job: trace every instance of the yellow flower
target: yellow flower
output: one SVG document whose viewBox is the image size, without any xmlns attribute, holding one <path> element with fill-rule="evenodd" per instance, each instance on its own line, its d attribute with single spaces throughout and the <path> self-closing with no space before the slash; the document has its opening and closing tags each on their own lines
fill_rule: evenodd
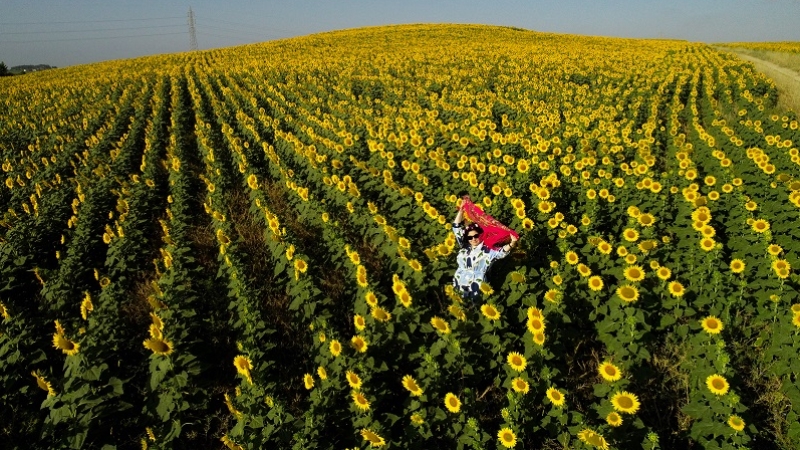
<svg viewBox="0 0 800 450">
<path fill-rule="evenodd" d="M 616 290 L 616 294 L 625 302 L 630 303 L 635 302 L 638 298 L 639 295 L 638 290 L 635 286 L 629 285 L 623 285 Z"/>
<path fill-rule="evenodd" d="M 533 333 L 533 337 L 532 339 L 534 343 L 540 346 L 544 344 L 545 340 L 545 336 L 543 332 L 535 332 L 537 333 Z"/>
<path fill-rule="evenodd" d="M 492 321 L 496 321 L 500 319 L 500 314 L 498 310 L 494 306 L 490 304 L 483 304 L 481 307 L 481 312 L 487 319 Z"/>
<path fill-rule="evenodd" d="M 701 320 L 701 325 L 704 331 L 710 334 L 719 334 L 724 328 L 723 323 L 718 319 L 714 316 L 710 316 Z"/>
<path fill-rule="evenodd" d="M 451 331 L 448 322 L 437 316 L 434 316 L 430 322 L 433 327 L 438 331 L 443 334 L 449 334 Z"/>
<path fill-rule="evenodd" d="M 664 266 L 662 266 L 658 268 L 657 272 L 656 272 L 658 277 L 662 280 L 666 281 L 667 280 L 671 277 L 671 270 Z"/>
<path fill-rule="evenodd" d="M 524 370 L 527 364 L 527 362 L 524 356 L 517 352 L 510 352 L 507 357 L 507 361 L 510 367 L 515 371 L 520 372 Z"/>
<path fill-rule="evenodd" d="M 511 384 L 514 391 L 519 393 L 526 394 L 529 392 L 529 383 L 525 380 L 521 378 L 517 377 L 518 378 L 513 379 Z"/>
<path fill-rule="evenodd" d="M 642 226 L 647 227 L 652 226 L 655 222 L 655 217 L 650 214 L 642 214 L 637 217 L 637 219 L 638 223 Z"/>
<path fill-rule="evenodd" d="M 753 230 L 754 231 L 758 233 L 763 233 L 769 230 L 770 228 L 770 223 L 763 219 L 758 219 L 754 221 L 753 222 L 751 226 Z"/>
<path fill-rule="evenodd" d="M 625 278 L 630 281 L 637 282 L 642 280 L 645 276 L 644 272 L 640 266 L 633 265 L 625 268 L 623 272 Z"/>
<path fill-rule="evenodd" d="M 37 382 L 38 387 L 46 392 L 48 396 L 55 396 L 56 394 L 55 390 L 53 389 L 52 384 L 48 381 L 37 371 L 31 371 L 31 375 L 35 377 Z"/>
<path fill-rule="evenodd" d="M 366 397 L 361 392 L 357 391 L 352 391 L 351 396 L 355 405 L 359 410 L 364 411 L 368 411 L 370 408 L 370 403 Z"/>
<path fill-rule="evenodd" d="M 745 422 L 739 417 L 735 415 L 731 415 L 728 420 L 727 422 L 729 426 L 733 429 L 737 431 L 741 431 L 743 430 L 745 426 Z"/>
<path fill-rule="evenodd" d="M 553 303 L 558 303 L 561 299 L 561 293 L 559 290 L 555 289 L 550 289 L 545 293 L 544 297 L 546 301 Z"/>
<path fill-rule="evenodd" d="M 593 291 L 599 291 L 603 288 L 604 284 L 602 278 L 599 276 L 593 276 L 588 279 L 589 288 Z"/>
<path fill-rule="evenodd" d="M 314 379 L 312 375 L 308 373 L 306 373 L 303 378 L 305 388 L 310 391 L 314 386 Z"/>
<path fill-rule="evenodd" d="M 386 322 L 390 320 L 392 316 L 389 312 L 380 307 L 374 307 L 371 312 L 372 317 L 376 320 L 380 322 Z"/>
<path fill-rule="evenodd" d="M 546 396 L 551 402 L 554 406 L 559 407 L 563 405 L 565 401 L 565 399 L 563 395 L 560 391 L 553 387 L 550 387 L 546 392 Z"/>
<path fill-rule="evenodd" d="M 617 427 L 621 425 L 622 423 L 622 417 L 616 412 L 610 412 L 606 417 L 606 421 L 609 425 L 613 427 Z"/>
<path fill-rule="evenodd" d="M 365 353 L 368 347 L 368 343 L 361 335 L 355 335 L 351 340 L 351 344 L 356 351 L 360 353 Z"/>
<path fill-rule="evenodd" d="M 542 332 L 545 330 L 545 323 L 541 317 L 528 317 L 527 323 L 527 327 L 529 331 L 533 334 L 533 333 Z"/>
<path fill-rule="evenodd" d="M 612 396 L 611 401 L 612 405 L 616 411 L 626 413 L 632 414 L 638 411 L 640 404 L 636 395 L 625 391 L 616 393 Z"/>
<path fill-rule="evenodd" d="M 416 380 L 410 375 L 405 375 L 402 380 L 403 387 L 409 391 L 412 396 L 418 396 L 422 395 L 423 391 Z"/>
<path fill-rule="evenodd" d="M 354 325 L 356 329 L 360 331 L 364 329 L 366 325 L 364 317 L 360 315 L 356 314 L 354 317 Z"/>
<path fill-rule="evenodd" d="M 516 444 L 516 436 L 510 428 L 506 427 L 501 429 L 498 433 L 498 439 L 503 447 L 508 448 L 513 448 Z"/>
<path fill-rule="evenodd" d="M 332 340 L 329 345 L 329 349 L 332 355 L 335 357 L 339 356 L 341 352 L 342 347 L 338 340 Z"/>
<path fill-rule="evenodd" d="M 710 251 L 714 249 L 716 243 L 713 239 L 709 238 L 702 238 L 700 242 L 700 246 L 702 250 L 706 251 Z"/>
<path fill-rule="evenodd" d="M 362 429 L 360 433 L 363 439 L 370 443 L 370 447 L 381 447 L 386 444 L 385 440 L 378 434 L 368 429 Z"/>
<path fill-rule="evenodd" d="M 318 375 L 321 380 L 326 380 L 328 377 L 326 369 L 322 366 L 319 366 L 317 370 Z"/>
<path fill-rule="evenodd" d="M 599 365 L 598 370 L 602 378 L 607 381 L 612 382 L 619 380 L 622 376 L 621 370 L 615 365 L 607 361 Z"/>
<path fill-rule="evenodd" d="M 672 281 L 668 286 L 668 287 L 670 294 L 676 297 L 680 297 L 684 295 L 685 291 L 685 290 L 684 286 L 680 283 L 676 281 Z"/>
<path fill-rule="evenodd" d="M 173 346 L 171 342 L 163 338 L 159 338 L 151 337 L 143 342 L 143 346 L 151 350 L 155 354 L 164 356 L 173 353 Z"/>
<path fill-rule="evenodd" d="M 80 308 L 81 312 L 81 315 L 84 320 L 88 320 L 88 313 L 93 311 L 93 306 L 89 292 L 86 292 Z"/>
<path fill-rule="evenodd" d="M 723 395 L 727 393 L 729 389 L 729 385 L 726 379 L 719 375 L 715 374 L 710 376 L 706 378 L 706 385 L 710 391 L 714 394 L 719 395 Z"/>
<path fill-rule="evenodd" d="M 233 363 L 238 373 L 245 377 L 248 381 L 248 382 L 252 384 L 252 380 L 250 372 L 252 368 L 252 363 L 249 357 L 242 355 L 238 355 L 234 358 Z"/>
<path fill-rule="evenodd" d="M 412 414 L 410 419 L 413 424 L 417 426 L 421 425 L 424 423 L 424 419 L 419 413 L 415 413 L 413 414 Z"/>
<path fill-rule="evenodd" d="M 571 265 L 575 265 L 579 262 L 579 258 L 577 254 L 573 251 L 569 251 L 565 256 L 566 262 Z"/>
<path fill-rule="evenodd" d="M 446 407 L 449 411 L 453 413 L 457 413 L 460 411 L 461 403 L 457 396 L 452 393 L 448 392 L 445 397 L 444 402 Z"/>
<path fill-rule="evenodd" d="M 354 372 L 350 370 L 346 371 L 346 377 L 347 381 L 351 388 L 357 390 L 361 387 L 362 383 L 362 382 L 361 378 Z"/>
<path fill-rule="evenodd" d="M 639 239 L 639 234 L 637 230 L 629 228 L 623 231 L 623 237 L 626 241 L 630 242 L 634 242 Z"/>
<path fill-rule="evenodd" d="M 589 429 L 585 429 L 578 433 L 578 438 L 583 442 L 594 447 L 599 448 L 602 450 L 608 450 L 608 444 L 603 436 Z"/>
</svg>

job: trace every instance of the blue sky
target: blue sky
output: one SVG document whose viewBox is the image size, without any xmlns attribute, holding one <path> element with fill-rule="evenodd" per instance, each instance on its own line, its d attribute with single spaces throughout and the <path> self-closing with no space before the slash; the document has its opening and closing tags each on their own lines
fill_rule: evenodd
<svg viewBox="0 0 800 450">
<path fill-rule="evenodd" d="M 410 23 L 467 23 L 515 26 L 538 31 L 638 38 L 671 38 L 705 42 L 800 40 L 800 0 L 673 0 L 668 2 L 652 0 L 507 0 L 486 1 L 466 0 L 296 0 L 292 1 L 194 0 L 190 1 L 152 0 L 0 0 L 0 57 L 9 67 L 24 64 L 48 64 L 62 67 L 99 61 L 190 50 L 187 16 L 190 5 L 194 13 L 197 39 L 199 49 L 218 48 L 355 27 Z"/>
</svg>

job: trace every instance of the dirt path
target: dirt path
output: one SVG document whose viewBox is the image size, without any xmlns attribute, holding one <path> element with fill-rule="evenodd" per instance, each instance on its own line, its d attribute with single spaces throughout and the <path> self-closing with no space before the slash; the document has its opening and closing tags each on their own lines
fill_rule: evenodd
<svg viewBox="0 0 800 450">
<path fill-rule="evenodd" d="M 800 113 L 800 73 L 790 69 L 756 57 L 740 52 L 733 48 L 719 47 L 719 49 L 736 54 L 740 58 L 754 64 L 755 68 L 769 77 L 774 81 L 779 90 L 780 94 L 779 106 L 791 109 Z"/>
</svg>

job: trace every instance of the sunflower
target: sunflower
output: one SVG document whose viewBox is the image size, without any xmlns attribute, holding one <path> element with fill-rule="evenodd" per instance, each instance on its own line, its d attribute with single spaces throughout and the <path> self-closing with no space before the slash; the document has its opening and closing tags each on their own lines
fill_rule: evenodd
<svg viewBox="0 0 800 450">
<path fill-rule="evenodd" d="M 753 221 L 751 227 L 755 232 L 759 233 L 763 233 L 769 230 L 770 228 L 770 223 L 763 219 L 758 219 Z"/>
<path fill-rule="evenodd" d="M 517 440 L 516 436 L 510 428 L 506 427 L 500 430 L 497 435 L 501 445 L 506 448 L 513 448 L 516 444 Z"/>
<path fill-rule="evenodd" d="M 448 392 L 445 397 L 444 402 L 446 407 L 449 411 L 453 413 L 457 413 L 460 411 L 461 403 L 457 396 L 452 393 Z"/>
<path fill-rule="evenodd" d="M 598 371 L 602 378 L 607 381 L 612 382 L 619 380 L 621 378 L 622 374 L 621 370 L 615 365 L 607 361 L 600 364 Z"/>
<path fill-rule="evenodd" d="M 637 217 L 637 219 L 638 223 L 642 226 L 646 227 L 650 227 L 651 226 L 655 223 L 655 219 L 653 215 L 649 214 L 642 214 Z"/>
<path fill-rule="evenodd" d="M 321 380 L 327 380 L 328 377 L 326 369 L 322 366 L 319 366 L 317 370 L 318 375 Z"/>
<path fill-rule="evenodd" d="M 630 253 L 625 258 L 625 262 L 628 264 L 632 264 L 636 263 L 638 259 L 637 256 L 637 255 Z"/>
<path fill-rule="evenodd" d="M 490 304 L 483 304 L 481 307 L 481 312 L 487 319 L 492 321 L 496 321 L 500 319 L 500 314 L 498 310 L 494 306 Z"/>
<path fill-rule="evenodd" d="M 578 271 L 582 277 L 587 277 L 591 275 L 591 269 L 587 266 L 581 263 L 582 264 L 578 264 Z"/>
<path fill-rule="evenodd" d="M 410 295 L 407 291 L 403 290 L 399 295 L 398 298 L 402 305 L 407 308 L 411 306 L 412 299 Z"/>
<path fill-rule="evenodd" d="M 729 426 L 733 429 L 737 431 L 741 431 L 745 428 L 745 423 L 742 418 L 739 417 L 735 415 L 731 415 L 728 420 L 727 422 Z"/>
<path fill-rule="evenodd" d="M 459 305 L 455 304 L 451 304 L 448 308 L 449 313 L 452 315 L 457 319 L 461 321 L 465 321 L 466 319 L 466 315 L 462 308 Z"/>
<path fill-rule="evenodd" d="M 680 283 L 676 281 L 672 281 L 668 286 L 668 287 L 670 294 L 676 297 L 680 297 L 684 295 L 685 291 L 685 290 L 684 286 Z"/>
<path fill-rule="evenodd" d="M 359 353 L 365 353 L 368 347 L 368 343 L 361 335 L 355 335 L 351 340 L 351 344 L 355 350 Z"/>
<path fill-rule="evenodd" d="M 639 294 L 638 290 L 635 286 L 629 285 L 624 285 L 617 288 L 616 293 L 624 302 L 630 303 L 634 302 L 638 300 Z"/>
<path fill-rule="evenodd" d="M 624 269 L 623 273 L 626 279 L 630 281 L 636 282 L 640 281 L 644 278 L 645 274 L 641 267 L 634 265 L 635 266 L 630 266 Z"/>
<path fill-rule="evenodd" d="M 543 319 L 543 313 L 541 309 L 534 307 L 529 307 L 527 311 L 527 315 L 529 319 L 532 318 L 536 318 Z"/>
<path fill-rule="evenodd" d="M 553 387 L 550 387 L 546 392 L 546 396 L 551 402 L 554 406 L 559 407 L 563 405 L 565 401 L 565 399 L 563 395 L 560 391 Z"/>
<path fill-rule="evenodd" d="M 579 262 L 579 258 L 577 254 L 573 251 L 569 251 L 568 253 L 567 251 L 565 258 L 567 263 L 571 265 L 575 265 Z"/>
<path fill-rule="evenodd" d="M 660 266 L 657 271 L 656 273 L 658 277 L 662 280 L 666 281 L 667 280 L 671 277 L 671 270 L 668 268 L 664 266 Z"/>
<path fill-rule="evenodd" d="M 375 307 L 371 310 L 371 314 L 374 319 L 381 322 L 386 322 L 390 320 L 392 316 L 389 312 L 380 307 Z"/>
<path fill-rule="evenodd" d="M 329 349 L 331 353 L 334 357 L 336 357 L 340 355 L 342 349 L 341 345 L 339 341 L 334 339 L 333 341 L 332 339 L 329 345 Z"/>
<path fill-rule="evenodd" d="M 55 396 L 56 394 L 55 390 L 53 389 L 52 384 L 48 381 L 37 371 L 31 371 L 31 375 L 35 377 L 37 382 L 38 387 L 46 392 L 48 396 Z"/>
<path fill-rule="evenodd" d="M 352 389 L 357 390 L 361 388 L 362 382 L 361 378 L 353 371 L 348 370 L 346 373 L 346 378 L 348 383 Z"/>
<path fill-rule="evenodd" d="M 613 427 L 617 427 L 621 425 L 623 421 L 621 416 L 616 412 L 610 412 L 606 417 L 606 421 L 609 425 Z"/>
<path fill-rule="evenodd" d="M 250 384 L 252 384 L 252 380 L 250 372 L 252 369 L 252 363 L 249 357 L 242 355 L 238 355 L 234 358 L 233 363 L 238 373 L 246 378 Z"/>
<path fill-rule="evenodd" d="M 360 433 L 363 439 L 370 443 L 370 447 L 381 447 L 387 444 L 381 436 L 374 432 L 368 429 L 362 429 Z"/>
<path fill-rule="evenodd" d="M 543 332 L 545 328 L 544 320 L 540 317 L 529 317 L 527 321 L 527 329 L 532 333 Z"/>
<path fill-rule="evenodd" d="M 89 292 L 86 292 L 83 300 L 80 307 L 81 315 L 84 320 L 88 320 L 88 314 L 93 311 L 93 306 Z"/>
<path fill-rule="evenodd" d="M 637 230 L 630 228 L 623 230 L 623 237 L 626 241 L 630 242 L 634 242 L 638 240 L 639 236 L 639 234 Z"/>
<path fill-rule="evenodd" d="M 588 284 L 590 289 L 595 292 L 599 291 L 603 288 L 604 284 L 602 278 L 599 276 L 593 276 L 588 279 Z"/>
<path fill-rule="evenodd" d="M 608 450 L 608 444 L 603 436 L 589 429 L 584 429 L 577 435 L 580 440 L 588 445 L 594 446 L 603 450 Z"/>
<path fill-rule="evenodd" d="M 793 315 L 792 324 L 795 326 L 799 328 L 800 328 L 800 314 L 795 314 Z"/>
<path fill-rule="evenodd" d="M 730 264 L 730 268 L 733 273 L 742 273 L 745 269 L 746 266 L 744 261 L 740 259 L 733 259 Z"/>
<path fill-rule="evenodd" d="M 172 343 L 164 338 L 159 338 L 151 337 L 143 342 L 143 347 L 150 349 L 154 353 L 158 355 L 170 355 L 173 351 L 173 347 Z"/>
<path fill-rule="evenodd" d="M 535 332 L 537 333 L 533 333 L 533 335 L 532 339 L 534 343 L 540 346 L 544 344 L 545 340 L 545 336 L 543 332 Z"/>
<path fill-rule="evenodd" d="M 559 302 L 561 298 L 561 293 L 559 290 L 555 289 L 550 289 L 545 293 L 544 298 L 547 301 L 553 303 L 559 303 Z"/>
<path fill-rule="evenodd" d="M 723 395 L 727 393 L 729 389 L 729 385 L 726 379 L 719 375 L 715 374 L 710 376 L 706 378 L 706 385 L 710 391 L 714 394 L 719 395 Z"/>
<path fill-rule="evenodd" d="M 610 254 L 613 249 L 613 247 L 607 242 L 603 241 L 599 243 L 597 247 L 600 252 L 606 255 Z"/>
<path fill-rule="evenodd" d="M 705 251 L 710 251 L 714 249 L 716 245 L 716 243 L 713 239 L 709 238 L 702 238 L 700 242 L 700 248 Z"/>
<path fill-rule="evenodd" d="M 515 371 L 520 372 L 524 370 L 527 364 L 527 362 L 524 356 L 517 352 L 510 352 L 507 357 L 507 361 L 510 367 Z"/>
<path fill-rule="evenodd" d="M 701 320 L 701 325 L 704 331 L 710 334 L 719 334 L 724 328 L 723 323 L 719 319 L 714 316 L 710 316 Z"/>
<path fill-rule="evenodd" d="M 777 256 L 784 250 L 780 246 L 775 244 L 771 244 L 768 248 L 768 253 L 773 256 Z"/>
<path fill-rule="evenodd" d="M 517 377 L 518 378 L 513 379 L 511 383 L 514 391 L 519 393 L 526 394 L 529 392 L 529 383 L 525 380 L 521 378 Z"/>
<path fill-rule="evenodd" d="M 354 317 L 354 325 L 356 329 L 360 331 L 364 329 L 366 325 L 366 323 L 364 317 L 360 315 L 356 314 Z"/>
<path fill-rule="evenodd" d="M 410 375 L 405 375 L 402 380 L 403 387 L 410 392 L 412 396 L 419 396 L 423 394 L 423 389 L 419 385 L 417 381 Z"/>
<path fill-rule="evenodd" d="M 355 405 L 359 410 L 364 411 L 368 411 L 370 408 L 370 403 L 366 397 L 362 393 L 358 391 L 352 391 L 351 396 L 353 400 Z"/>
<path fill-rule="evenodd" d="M 632 414 L 637 412 L 640 406 L 640 404 L 636 395 L 625 391 L 616 393 L 612 396 L 611 401 L 612 405 L 616 411 L 624 413 Z"/>
<path fill-rule="evenodd" d="M 305 388 L 310 391 L 314 386 L 314 379 L 312 375 L 308 373 L 306 373 L 303 378 Z"/>
</svg>

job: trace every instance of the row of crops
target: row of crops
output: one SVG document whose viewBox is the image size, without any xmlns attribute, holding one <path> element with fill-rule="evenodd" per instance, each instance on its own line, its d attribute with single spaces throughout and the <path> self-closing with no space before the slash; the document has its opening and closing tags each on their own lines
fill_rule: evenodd
<svg viewBox="0 0 800 450">
<path fill-rule="evenodd" d="M 350 30 L 245 47 L 103 63 L 0 81 L 0 161 L 2 165 L 0 260 L 1 439 L 13 448 L 326 448 L 790 448 L 800 442 L 798 248 L 800 208 L 800 135 L 796 113 L 775 111 L 778 92 L 770 81 L 733 55 L 688 42 L 608 39 L 537 33 L 502 27 L 430 25 Z M 458 249 L 450 226 L 462 191 L 521 235 L 513 254 L 494 267 L 479 304 L 464 303 L 449 286 Z"/>
<path fill-rule="evenodd" d="M 754 50 L 758 50 L 789 53 L 800 53 L 800 43 L 791 41 L 781 41 L 777 42 L 742 42 L 721 44 L 727 47 Z"/>
</svg>

